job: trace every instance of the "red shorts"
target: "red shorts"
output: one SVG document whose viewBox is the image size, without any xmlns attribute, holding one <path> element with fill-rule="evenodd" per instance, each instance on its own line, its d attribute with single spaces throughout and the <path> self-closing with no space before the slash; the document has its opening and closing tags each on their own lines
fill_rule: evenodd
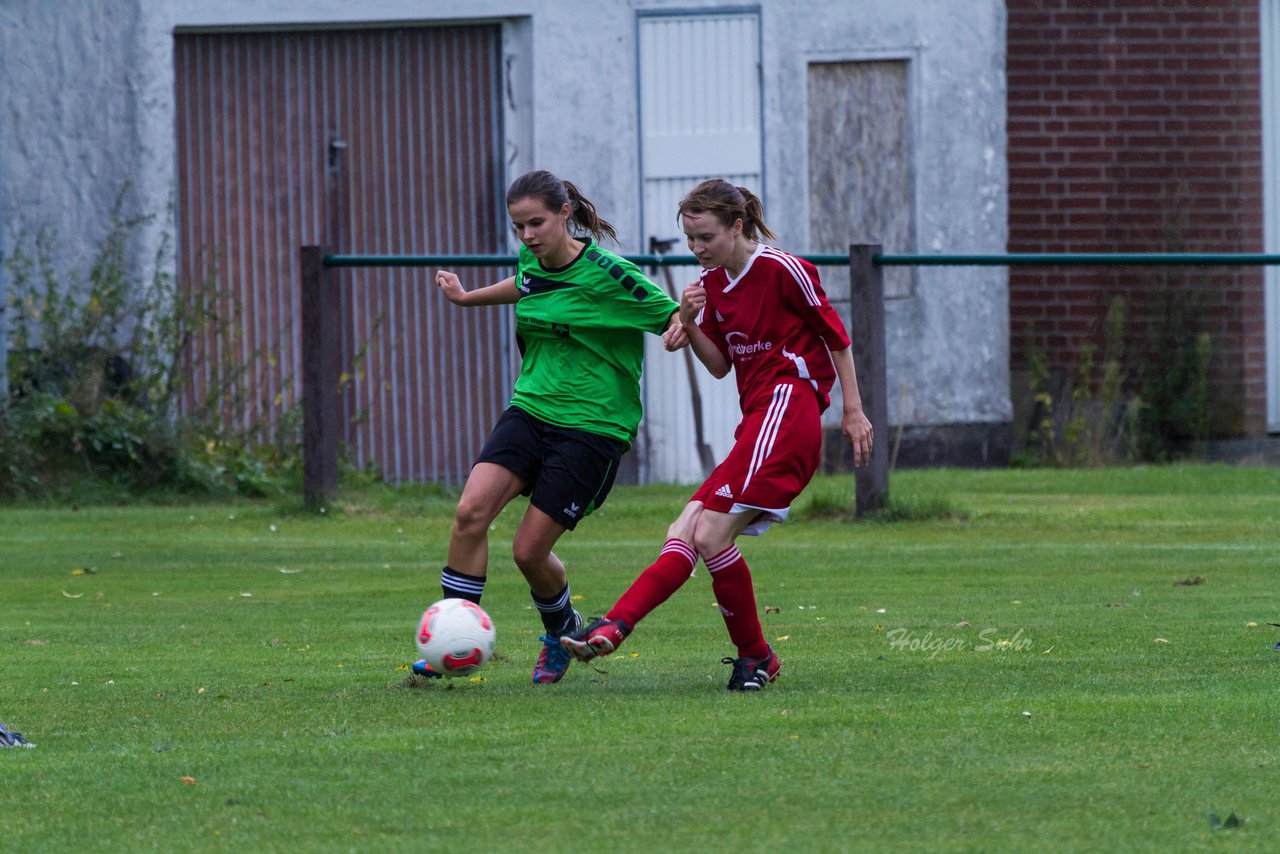
<svg viewBox="0 0 1280 854">
<path fill-rule="evenodd" d="M 822 432 L 817 396 L 804 382 L 784 383 L 775 386 L 770 394 L 759 395 L 735 432 L 735 446 L 690 499 L 702 502 L 706 509 L 731 514 L 754 512 L 758 518 L 742 532 L 749 535 L 760 535 L 771 523 L 785 520 L 792 502 L 808 484 L 817 470 L 821 460 Z"/>
</svg>

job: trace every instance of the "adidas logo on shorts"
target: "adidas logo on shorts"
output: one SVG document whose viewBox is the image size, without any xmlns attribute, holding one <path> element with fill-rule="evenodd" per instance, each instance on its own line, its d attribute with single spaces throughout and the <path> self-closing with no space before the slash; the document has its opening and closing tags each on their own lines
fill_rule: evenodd
<svg viewBox="0 0 1280 854">
<path fill-rule="evenodd" d="M 732 499 L 734 496 L 728 485 L 724 484 L 715 491 L 715 495 L 720 497 Z"/>
</svg>

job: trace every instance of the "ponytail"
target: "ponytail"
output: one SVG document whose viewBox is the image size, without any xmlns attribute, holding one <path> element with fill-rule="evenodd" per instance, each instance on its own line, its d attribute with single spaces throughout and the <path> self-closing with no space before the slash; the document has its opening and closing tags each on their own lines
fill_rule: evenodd
<svg viewBox="0 0 1280 854">
<path fill-rule="evenodd" d="M 594 204 L 581 193 L 575 185 L 565 179 L 563 183 L 571 206 L 571 221 L 580 229 L 590 233 L 598 240 L 605 236 L 617 242 L 615 229 L 610 223 L 600 217 Z"/>
<path fill-rule="evenodd" d="M 775 240 L 777 236 L 767 227 L 763 217 L 763 205 L 760 199 L 747 188 L 734 186 L 724 179 L 711 179 L 700 183 L 683 198 L 678 207 L 677 222 L 686 213 L 711 213 L 725 227 L 731 227 L 736 219 L 743 222 L 743 235 L 750 240 L 757 241 L 761 239 Z"/>
<path fill-rule="evenodd" d="M 537 170 L 524 174 L 512 183 L 506 195 L 506 202 L 509 206 L 519 199 L 536 198 L 550 211 L 558 212 L 567 203 L 570 208 L 570 220 L 574 226 L 573 231 L 577 234 L 588 232 L 598 240 L 606 236 L 617 242 L 615 227 L 600 217 L 594 204 L 582 194 L 575 185 L 545 170 Z"/>
<path fill-rule="evenodd" d="M 749 240 L 758 241 L 762 235 L 767 240 L 776 240 L 776 237 L 764 222 L 762 201 L 746 187 L 736 187 L 744 200 L 744 233 Z"/>
</svg>

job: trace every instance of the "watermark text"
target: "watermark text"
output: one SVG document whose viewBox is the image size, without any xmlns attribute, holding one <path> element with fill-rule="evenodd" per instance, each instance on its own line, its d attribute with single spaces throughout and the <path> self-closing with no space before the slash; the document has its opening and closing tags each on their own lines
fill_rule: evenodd
<svg viewBox="0 0 1280 854">
<path fill-rule="evenodd" d="M 945 652 L 969 650 L 976 652 L 1025 652 L 1033 649 L 1034 643 L 1020 627 L 1011 635 L 1004 633 L 997 627 L 988 627 L 980 630 L 975 639 L 958 635 L 935 634 L 931 629 L 922 633 L 903 627 L 887 630 L 886 634 L 891 650 L 927 654 L 932 659 Z"/>
</svg>

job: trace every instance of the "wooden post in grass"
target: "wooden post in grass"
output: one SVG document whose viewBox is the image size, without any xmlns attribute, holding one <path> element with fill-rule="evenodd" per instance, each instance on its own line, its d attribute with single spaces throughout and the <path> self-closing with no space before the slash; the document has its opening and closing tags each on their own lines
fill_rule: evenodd
<svg viewBox="0 0 1280 854">
<path fill-rule="evenodd" d="M 323 258 L 331 252 L 343 248 L 346 243 L 344 226 L 347 207 L 347 185 L 345 169 L 347 142 L 336 135 L 330 138 L 326 151 L 324 213 L 322 246 L 303 246 L 301 250 L 302 285 L 301 302 L 304 500 L 309 509 L 317 509 L 333 501 L 337 494 L 340 410 L 339 390 L 341 367 L 339 331 L 341 306 L 337 289 L 336 275 L 324 266 Z"/>
<path fill-rule="evenodd" d="M 888 498 L 889 434 L 887 411 L 884 292 L 882 270 L 872 262 L 882 249 L 881 244 L 855 244 L 850 246 L 851 318 L 850 333 L 859 389 L 864 411 L 872 426 L 873 444 L 869 465 L 856 471 L 856 512 L 859 518 L 884 506 Z"/>
<path fill-rule="evenodd" d="M 331 275 L 324 265 L 325 247 L 304 245 L 301 249 L 301 330 L 304 498 L 308 508 L 317 509 L 332 501 L 336 496 L 338 477 L 338 457 L 340 354 L 337 293 L 331 282 Z"/>
</svg>

